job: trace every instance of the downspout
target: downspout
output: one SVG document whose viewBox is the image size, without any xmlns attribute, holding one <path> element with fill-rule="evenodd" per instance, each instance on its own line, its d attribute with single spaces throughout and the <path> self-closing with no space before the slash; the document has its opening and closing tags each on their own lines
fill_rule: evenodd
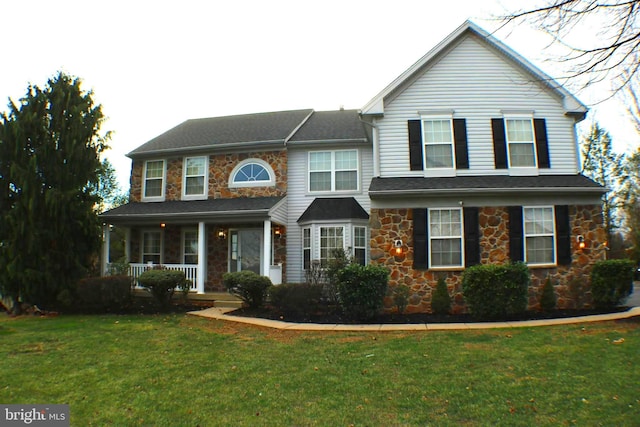
<svg viewBox="0 0 640 427">
<path fill-rule="evenodd" d="M 380 177 L 380 152 L 379 135 L 379 131 L 378 126 L 374 123 L 376 118 L 372 118 L 373 122 L 369 122 L 362 119 L 362 115 L 360 113 L 359 119 L 361 122 L 372 127 L 372 133 L 373 163 L 373 177 Z"/>
</svg>

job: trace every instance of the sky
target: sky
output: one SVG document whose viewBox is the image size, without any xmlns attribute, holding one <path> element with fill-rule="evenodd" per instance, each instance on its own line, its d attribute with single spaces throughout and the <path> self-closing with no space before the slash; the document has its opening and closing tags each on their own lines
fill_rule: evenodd
<svg viewBox="0 0 640 427">
<path fill-rule="evenodd" d="M 128 189 L 130 166 L 126 153 L 188 119 L 309 108 L 317 110 L 359 109 L 468 18 L 481 26 L 553 77 L 563 76 L 563 69 L 552 59 L 559 53 L 548 48 L 549 38 L 527 25 L 501 29 L 496 17 L 509 11 L 533 5 L 531 0 L 451 0 L 444 2 L 421 0 L 325 0 L 321 1 L 285 0 L 202 0 L 127 0 L 94 1 L 78 0 L 21 0 L 4 3 L 0 11 L 0 33 L 2 37 L 2 65 L 0 69 L 0 111 L 6 111 L 9 97 L 16 101 L 24 95 L 29 84 L 44 86 L 49 78 L 62 71 L 82 79 L 84 90 L 93 90 L 93 97 L 108 118 L 101 129 L 112 131 L 111 148 L 105 155 L 115 167 L 122 190 Z M 604 84 L 575 94 L 592 109 L 585 123 L 594 119 L 611 134 L 616 151 L 624 152 L 638 149 L 640 139 L 625 116 L 623 105 L 615 99 L 599 104 L 594 103 L 607 97 L 608 85 Z"/>
</svg>

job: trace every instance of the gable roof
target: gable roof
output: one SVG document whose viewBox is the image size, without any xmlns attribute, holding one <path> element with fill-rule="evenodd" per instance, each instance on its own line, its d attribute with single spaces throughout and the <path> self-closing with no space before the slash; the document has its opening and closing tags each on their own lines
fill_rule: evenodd
<svg viewBox="0 0 640 427">
<path fill-rule="evenodd" d="M 364 124 L 361 122 L 358 110 L 339 110 L 337 111 L 330 111 L 314 112 L 309 118 L 292 136 L 289 140 L 288 143 L 305 142 L 330 141 L 367 141 L 367 135 L 365 131 Z"/>
<path fill-rule="evenodd" d="M 313 112 L 312 108 L 300 110 L 260 113 L 188 120 L 158 136 L 130 152 L 127 156 L 135 157 L 140 155 L 182 151 L 194 151 L 218 147 L 226 149 L 251 144 L 260 143 L 266 145 L 272 143 L 284 145 L 285 141 L 306 121 Z"/>
<path fill-rule="evenodd" d="M 359 219 L 368 220 L 369 216 L 359 203 L 351 196 L 346 198 L 316 198 L 309 206 L 296 222 L 300 223 L 309 221 L 330 220 L 340 220 Z"/>
<path fill-rule="evenodd" d="M 468 20 L 460 26 L 404 72 L 373 98 L 361 109 L 362 115 L 377 115 L 384 114 L 384 104 L 387 99 L 422 72 L 433 62 L 438 60 L 439 56 L 460 39 L 471 34 L 475 35 L 484 43 L 496 50 L 525 72 L 554 92 L 559 95 L 562 100 L 566 114 L 574 115 L 581 121 L 589 110 L 586 106 L 556 81 L 508 46 L 474 23 Z"/>
</svg>

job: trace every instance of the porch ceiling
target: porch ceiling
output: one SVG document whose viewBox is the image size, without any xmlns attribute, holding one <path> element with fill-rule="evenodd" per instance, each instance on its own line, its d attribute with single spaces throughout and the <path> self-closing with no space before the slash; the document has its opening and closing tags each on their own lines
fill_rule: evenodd
<svg viewBox="0 0 640 427">
<path fill-rule="evenodd" d="M 269 218 L 272 211 L 284 197 L 257 197 L 253 198 L 240 198 L 214 199 L 187 201 L 143 202 L 128 203 L 100 214 L 100 218 L 106 222 L 116 224 L 144 223 L 162 221 L 174 221 L 178 222 L 197 221 L 203 221 L 212 223 L 221 222 L 244 222 L 250 220 L 263 220 Z"/>
</svg>

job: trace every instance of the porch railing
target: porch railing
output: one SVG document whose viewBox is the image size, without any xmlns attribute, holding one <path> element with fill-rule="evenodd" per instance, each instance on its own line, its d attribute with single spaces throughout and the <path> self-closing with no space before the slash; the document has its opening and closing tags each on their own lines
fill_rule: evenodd
<svg viewBox="0 0 640 427">
<path fill-rule="evenodd" d="M 197 291 L 197 265 L 193 264 L 162 264 L 162 267 L 171 270 L 183 271 L 185 273 L 186 279 L 191 281 L 190 291 Z M 138 278 L 143 272 L 152 268 L 157 265 L 138 263 L 129 263 L 129 275 L 134 279 L 135 287 L 137 288 L 141 288 L 138 282 Z"/>
</svg>

